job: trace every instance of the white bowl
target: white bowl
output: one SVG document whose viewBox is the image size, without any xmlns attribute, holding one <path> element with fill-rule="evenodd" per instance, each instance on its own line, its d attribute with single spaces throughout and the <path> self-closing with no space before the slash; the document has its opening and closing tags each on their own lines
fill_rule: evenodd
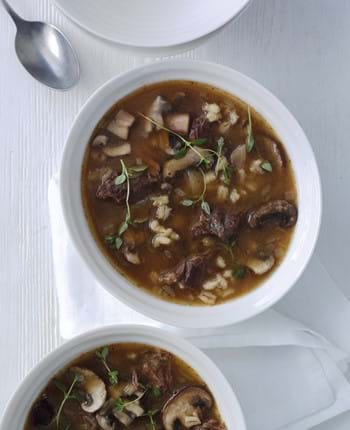
<svg viewBox="0 0 350 430">
<path fill-rule="evenodd" d="M 246 426 L 239 403 L 231 387 L 223 375 L 210 359 L 201 351 L 188 342 L 162 330 L 143 326 L 125 325 L 121 326 L 110 326 L 95 330 L 76 337 L 64 344 L 41 361 L 27 376 L 19 387 L 7 406 L 0 426 L 0 430 L 22 430 L 27 416 L 31 406 L 49 381 L 56 373 L 82 354 L 108 344 L 127 342 L 142 343 L 161 348 L 179 357 L 196 371 L 206 384 L 213 395 L 217 404 L 222 418 L 228 429 L 245 430 Z"/>
<path fill-rule="evenodd" d="M 64 218 L 73 243 L 93 275 L 107 291 L 132 308 L 150 317 L 171 325 L 198 328 L 223 326 L 250 318 L 270 307 L 289 291 L 303 272 L 313 252 L 318 235 L 321 217 L 321 189 L 319 175 L 315 159 L 309 143 L 301 128 L 288 110 L 269 92 L 253 80 L 229 68 L 210 63 L 187 60 L 177 60 L 156 63 L 130 71 L 114 78 L 97 90 L 84 105 L 74 123 L 68 137 L 63 156 L 60 175 L 60 188 Z M 180 305 L 164 301 L 133 285 L 113 268 L 96 244 L 85 219 L 81 195 L 81 168 L 86 147 L 96 124 L 115 102 L 136 89 L 146 84 L 174 79 L 201 81 L 223 89 L 237 96 L 256 109 L 269 122 L 280 137 L 291 159 L 295 174 L 298 197 L 299 217 L 289 249 L 281 265 L 257 288 L 245 295 L 225 303 L 210 307 Z"/>
</svg>

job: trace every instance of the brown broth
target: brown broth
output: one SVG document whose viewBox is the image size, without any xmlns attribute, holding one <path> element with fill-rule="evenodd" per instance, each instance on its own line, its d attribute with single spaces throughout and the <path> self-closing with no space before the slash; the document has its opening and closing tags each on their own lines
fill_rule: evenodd
<svg viewBox="0 0 350 430">
<path fill-rule="evenodd" d="M 201 288 L 165 288 L 157 282 L 157 276 L 162 272 L 173 269 L 184 257 L 211 249 L 212 254 L 204 280 L 212 279 L 215 274 L 226 272 L 228 288 L 215 290 L 216 304 L 233 299 L 258 287 L 283 260 L 289 245 L 294 228 L 287 229 L 268 225 L 260 229 L 242 228 L 235 239 L 235 245 L 228 250 L 228 246 L 215 238 L 191 239 L 191 226 L 201 213 L 200 203 L 186 208 L 180 202 L 185 198 L 195 199 L 199 195 L 192 195 L 186 179 L 187 171 L 177 174 L 171 181 L 173 188 L 170 197 L 171 215 L 162 225 L 173 228 L 181 239 L 166 247 L 154 248 L 151 243 L 151 235 L 148 222 L 130 228 L 126 235 L 132 234 L 141 242 L 136 248 L 142 264 L 134 265 L 127 262 L 121 251 L 106 246 L 105 237 L 116 233 L 126 214 L 126 208 L 118 205 L 111 199 L 101 200 L 96 197 L 96 191 L 101 179 L 101 169 L 109 168 L 120 171 L 120 158 L 111 158 L 101 155 L 101 149 L 88 145 L 82 172 L 82 194 L 86 217 L 97 244 L 112 265 L 135 285 L 165 300 L 184 304 L 203 305 L 199 297 Z M 192 119 L 201 114 L 203 102 L 216 103 L 223 109 L 234 109 L 240 119 L 224 134 L 225 142 L 223 151 L 228 160 L 233 149 L 246 142 L 248 118 L 246 104 L 234 96 L 205 84 L 186 81 L 170 81 L 143 87 L 116 103 L 97 126 L 90 142 L 110 121 L 121 108 L 137 117 L 136 123 L 131 129 L 128 140 L 132 148 L 132 154 L 122 157 L 126 165 L 135 165 L 136 158 L 141 158 L 143 163 L 152 166 L 153 161 L 161 165 L 171 157 L 153 144 L 163 131 L 153 131 L 148 138 L 142 137 L 140 130 L 144 120 L 136 114 L 146 111 L 158 95 L 171 102 L 177 112 L 189 112 Z M 233 170 L 228 188 L 230 193 L 235 188 L 241 197 L 234 204 L 229 198 L 224 202 L 218 201 L 217 190 L 222 183 L 218 180 L 208 184 L 205 199 L 212 207 L 216 206 L 237 213 L 244 213 L 272 200 L 285 199 L 296 205 L 297 197 L 292 166 L 280 140 L 272 128 L 260 114 L 251 108 L 252 131 L 255 141 L 254 149 L 247 155 L 244 180 L 239 171 Z M 250 270 L 244 269 L 244 277 L 236 276 L 237 269 L 246 266 L 248 260 L 259 251 L 274 253 L 275 263 L 272 270 L 262 275 L 256 275 Z M 273 160 L 268 160 L 263 137 L 269 137 L 276 143 L 287 164 L 282 168 L 277 168 Z M 149 219 L 155 215 L 151 200 L 146 200 L 131 206 L 133 219 Z M 217 141 L 222 134 L 217 123 L 211 123 L 206 146 L 216 150 Z M 250 170 L 254 160 L 269 161 L 273 168 L 272 172 L 255 173 Z M 225 261 L 225 269 L 217 267 L 216 256 L 221 256 Z M 179 197 L 174 190 L 184 190 L 186 197 Z M 177 102 L 176 95 L 183 92 L 186 96 Z M 228 276 L 227 272 L 232 270 L 235 276 Z M 159 191 L 154 194 L 166 194 Z"/>
<path fill-rule="evenodd" d="M 79 401 L 70 398 L 65 404 L 62 410 L 58 426 L 56 418 L 63 398 L 62 387 L 68 391 L 74 378 L 72 368 L 77 367 L 93 371 L 105 384 L 108 392 L 107 401 L 110 397 L 110 389 L 117 388 L 121 384 L 131 381 L 133 371 L 137 372 L 138 380 L 146 392 L 140 400 L 140 404 L 145 411 L 145 415 L 135 419 L 127 428 L 133 430 L 143 430 L 151 428 L 147 411 L 158 411 L 153 416 L 155 426 L 154 429 L 160 430 L 164 428 L 162 424 L 161 409 L 169 397 L 175 392 L 185 386 L 194 385 L 202 387 L 210 394 L 210 391 L 198 374 L 189 366 L 179 358 L 160 349 L 143 344 L 131 343 L 121 343 L 108 346 L 108 354 L 105 360 L 110 369 L 118 371 L 118 383 L 111 386 L 106 368 L 98 357 L 96 353 L 102 351 L 102 347 L 84 354 L 69 364 L 52 378 L 33 405 L 23 430 L 65 430 L 69 424 L 69 430 L 76 430 L 81 429 L 94 430 L 100 427 L 91 425 L 97 412 L 90 414 L 82 410 Z M 146 381 L 138 371 L 145 354 L 156 353 L 164 354 L 169 358 L 173 379 L 169 392 L 156 389 Z M 38 407 L 43 399 L 48 402 L 54 411 L 53 419 L 49 425 L 40 425 L 34 423 L 38 413 Z M 203 420 L 215 419 L 221 424 L 221 418 L 214 400 L 211 410 L 206 410 Z M 77 383 L 73 388 L 72 395 L 81 395 L 81 386 Z M 115 421 L 116 428 L 121 429 L 126 427 Z M 124 404 L 137 396 L 133 394 L 128 401 L 123 396 Z"/>
</svg>

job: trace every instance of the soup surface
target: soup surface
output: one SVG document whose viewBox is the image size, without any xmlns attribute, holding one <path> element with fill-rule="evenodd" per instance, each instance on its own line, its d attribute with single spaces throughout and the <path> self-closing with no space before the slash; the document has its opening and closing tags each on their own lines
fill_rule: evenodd
<svg viewBox="0 0 350 430">
<path fill-rule="evenodd" d="M 114 267 L 138 286 L 166 300 L 188 304 L 212 305 L 234 298 L 255 288 L 281 263 L 287 250 L 297 219 L 297 198 L 292 167 L 288 155 L 278 137 L 263 117 L 237 98 L 220 90 L 201 83 L 182 81 L 170 81 L 144 87 L 121 100 L 109 111 L 97 126 L 86 151 L 82 175 L 82 196 L 89 225 L 99 246 Z"/>
<path fill-rule="evenodd" d="M 207 387 L 195 371 L 178 358 L 168 352 L 142 344 L 125 344 L 107 346 L 85 354 L 70 364 L 50 381 L 32 407 L 24 430 L 100 430 L 114 430 L 127 428 L 131 430 L 180 430 L 190 428 L 194 430 L 227 430 L 222 422 L 214 399 Z"/>
</svg>

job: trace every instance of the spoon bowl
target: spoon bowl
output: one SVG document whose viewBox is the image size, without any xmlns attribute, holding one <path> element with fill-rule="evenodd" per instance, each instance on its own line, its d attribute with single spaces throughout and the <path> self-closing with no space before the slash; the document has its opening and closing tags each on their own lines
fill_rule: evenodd
<svg viewBox="0 0 350 430">
<path fill-rule="evenodd" d="M 26 21 L 19 17 L 9 5 L 6 0 L 1 0 L 15 23 L 17 28 L 17 33 L 15 41 L 15 48 L 19 60 L 30 75 L 42 83 L 52 88 L 62 90 L 66 90 L 72 87 L 79 81 L 80 73 L 79 63 L 73 47 L 63 33 L 54 26 L 46 23 Z"/>
</svg>

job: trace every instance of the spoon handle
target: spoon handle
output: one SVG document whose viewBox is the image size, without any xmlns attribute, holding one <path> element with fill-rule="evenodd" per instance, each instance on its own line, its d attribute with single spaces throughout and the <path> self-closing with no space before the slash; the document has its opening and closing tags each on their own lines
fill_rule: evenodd
<svg viewBox="0 0 350 430">
<path fill-rule="evenodd" d="M 14 10 L 9 4 L 7 1 L 8 0 L 0 0 L 2 3 L 4 7 L 11 17 L 16 25 L 23 21 L 22 19 Z"/>
</svg>

